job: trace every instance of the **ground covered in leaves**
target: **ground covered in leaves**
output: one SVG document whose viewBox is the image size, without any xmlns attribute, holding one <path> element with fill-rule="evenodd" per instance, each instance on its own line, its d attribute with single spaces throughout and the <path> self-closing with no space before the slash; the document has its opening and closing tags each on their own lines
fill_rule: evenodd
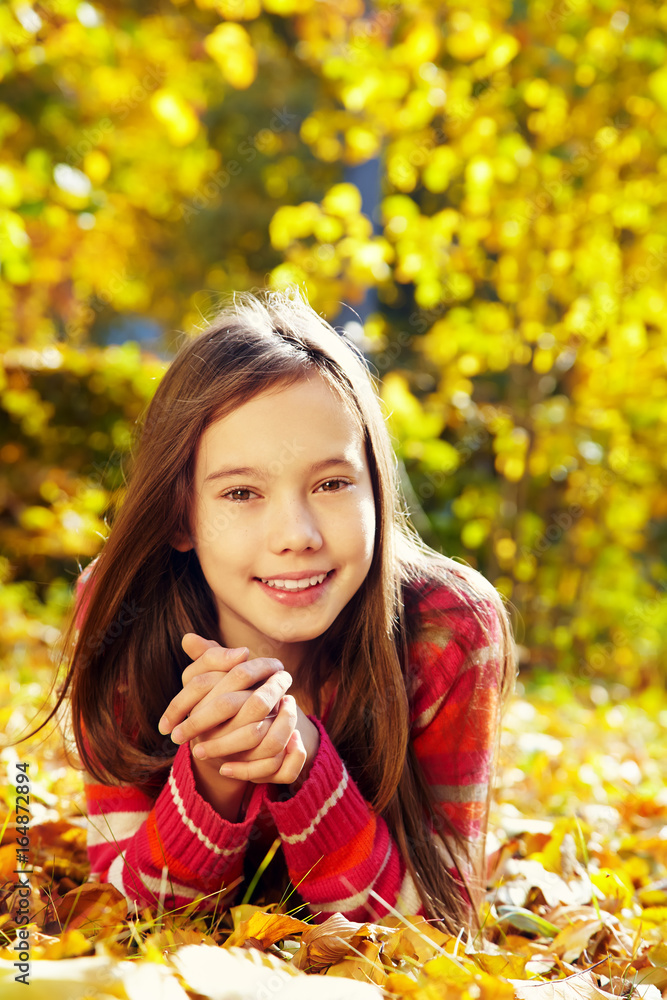
<svg viewBox="0 0 667 1000">
<path fill-rule="evenodd" d="M 456 1000 L 593 1000 L 620 995 L 659 1000 L 667 989 L 667 698 L 658 687 L 633 695 L 620 685 L 605 687 L 555 681 L 522 686 L 508 709 L 489 842 L 489 886 L 482 933 L 473 939 L 448 937 L 419 919 L 386 918 L 378 924 L 354 924 L 337 914 L 321 925 L 305 923 L 286 912 L 244 904 L 207 922 L 186 912 L 141 911 L 127 917 L 125 900 L 110 886 L 88 885 L 82 790 L 78 773 L 64 766 L 57 739 L 3 751 L 3 791 L 0 805 L 0 992 L 3 997 L 24 996 L 16 964 L 26 927 L 20 918 L 29 899 L 30 997 L 153 1000 L 296 997 L 342 997 L 452 998 Z M 17 855 L 25 817 L 17 806 L 16 763 L 28 762 L 31 819 L 29 829 L 30 894 L 23 889 Z M 20 722 L 26 695 L 10 685 L 0 693 L 2 729 L 12 732 Z"/>
</svg>

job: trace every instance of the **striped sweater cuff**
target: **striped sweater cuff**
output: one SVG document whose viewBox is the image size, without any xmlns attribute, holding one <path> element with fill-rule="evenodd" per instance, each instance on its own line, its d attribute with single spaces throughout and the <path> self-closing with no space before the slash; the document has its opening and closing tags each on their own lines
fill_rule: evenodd
<svg viewBox="0 0 667 1000">
<path fill-rule="evenodd" d="M 229 868 L 231 860 L 243 854 L 264 798 L 265 786 L 256 784 L 243 822 L 232 822 L 220 816 L 197 790 L 192 769 L 189 743 L 179 746 L 168 780 L 155 805 L 157 826 L 168 843 L 170 854 L 187 859 L 187 866 L 202 877 L 213 877 Z"/>
<path fill-rule="evenodd" d="M 349 842 L 366 827 L 372 819 L 372 812 L 349 775 L 339 755 L 319 719 L 313 716 L 307 716 L 319 729 L 320 745 L 307 778 L 293 797 L 282 800 L 278 785 L 268 791 L 266 803 L 282 840 L 283 848 L 287 860 L 298 858 L 298 868 L 305 868 Z"/>
</svg>

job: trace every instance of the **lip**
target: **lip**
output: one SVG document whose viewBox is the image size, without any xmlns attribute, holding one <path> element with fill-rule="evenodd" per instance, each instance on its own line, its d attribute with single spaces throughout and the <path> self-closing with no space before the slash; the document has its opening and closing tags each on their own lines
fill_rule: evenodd
<svg viewBox="0 0 667 1000">
<path fill-rule="evenodd" d="M 300 607 L 309 606 L 321 598 L 328 589 L 336 570 L 331 570 L 326 578 L 322 583 L 301 591 L 280 591 L 275 588 L 263 583 L 260 579 L 255 580 L 263 591 L 280 604 L 291 607 Z M 314 572 L 297 576 L 286 574 L 278 579 L 301 579 L 305 576 L 321 575 Z"/>
</svg>

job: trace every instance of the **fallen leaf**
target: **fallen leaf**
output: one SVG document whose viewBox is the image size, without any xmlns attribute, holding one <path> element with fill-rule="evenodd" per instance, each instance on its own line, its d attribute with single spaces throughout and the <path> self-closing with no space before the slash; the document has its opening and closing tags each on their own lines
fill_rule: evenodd
<svg viewBox="0 0 667 1000">
<path fill-rule="evenodd" d="M 386 978 L 386 974 L 379 959 L 381 945 L 376 942 L 365 940 L 358 943 L 355 954 L 347 955 L 343 960 L 329 967 L 326 976 L 340 976 L 364 982 L 370 982 L 382 985 Z"/>
<path fill-rule="evenodd" d="M 528 981 L 509 980 L 514 987 L 517 1000 L 613 1000 L 614 994 L 603 990 L 597 986 L 593 973 L 587 970 L 573 975 L 561 980 L 555 980 L 539 983 Z"/>
<path fill-rule="evenodd" d="M 400 933 L 391 937 L 385 946 L 384 953 L 387 957 L 397 960 L 406 960 L 416 961 L 421 964 L 437 955 L 441 954 L 447 942 L 455 940 L 452 936 L 444 933 L 427 922 L 423 917 L 412 916 L 407 918 L 402 922 L 395 918 Z"/>
<path fill-rule="evenodd" d="M 516 928 L 548 938 L 553 938 L 558 934 L 559 928 L 532 911 L 523 907 L 498 906 L 498 917 L 496 921 L 497 926 L 506 923 Z"/>
<path fill-rule="evenodd" d="M 567 962 L 572 962 L 579 958 L 591 938 L 605 926 L 601 920 L 596 918 L 588 920 L 578 921 L 563 929 L 552 942 L 552 947 L 555 953 L 561 957 Z"/>
<path fill-rule="evenodd" d="M 189 988 L 210 1000 L 257 1000 L 274 997 L 280 1000 L 312 1000 L 314 995 L 320 1000 L 381 1000 L 382 992 L 371 983 L 325 977 L 311 978 L 275 956 L 253 949 L 211 947 L 206 945 L 189 945 L 179 949 L 168 958 Z"/>
<path fill-rule="evenodd" d="M 57 917 L 61 927 L 71 930 L 78 928 L 84 933 L 97 933 L 102 925 L 106 926 L 113 925 L 124 920 L 128 911 L 128 901 L 116 887 L 109 883 L 85 883 L 65 894 L 56 904 Z"/>
<path fill-rule="evenodd" d="M 289 935 L 302 932 L 310 929 L 311 925 L 285 914 L 270 914 L 260 911 L 256 911 L 246 920 L 242 921 L 239 925 L 231 934 L 225 943 L 226 947 L 241 945 L 248 939 L 252 938 L 259 942 L 262 948 L 266 948 Z"/>
</svg>

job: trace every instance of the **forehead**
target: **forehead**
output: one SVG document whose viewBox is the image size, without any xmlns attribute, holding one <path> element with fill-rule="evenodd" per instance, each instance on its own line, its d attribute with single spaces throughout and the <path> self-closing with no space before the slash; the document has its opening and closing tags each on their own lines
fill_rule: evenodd
<svg viewBox="0 0 667 1000">
<path fill-rule="evenodd" d="M 203 475 L 210 471 L 207 467 L 222 458 L 236 460 L 245 464 L 265 464 L 288 452 L 298 464 L 300 457 L 305 465 L 336 454 L 361 464 L 365 462 L 361 422 L 341 398 L 320 375 L 314 374 L 290 386 L 281 386 L 255 396 L 229 414 L 211 423 L 200 438 L 197 459 L 198 469 Z"/>
</svg>

